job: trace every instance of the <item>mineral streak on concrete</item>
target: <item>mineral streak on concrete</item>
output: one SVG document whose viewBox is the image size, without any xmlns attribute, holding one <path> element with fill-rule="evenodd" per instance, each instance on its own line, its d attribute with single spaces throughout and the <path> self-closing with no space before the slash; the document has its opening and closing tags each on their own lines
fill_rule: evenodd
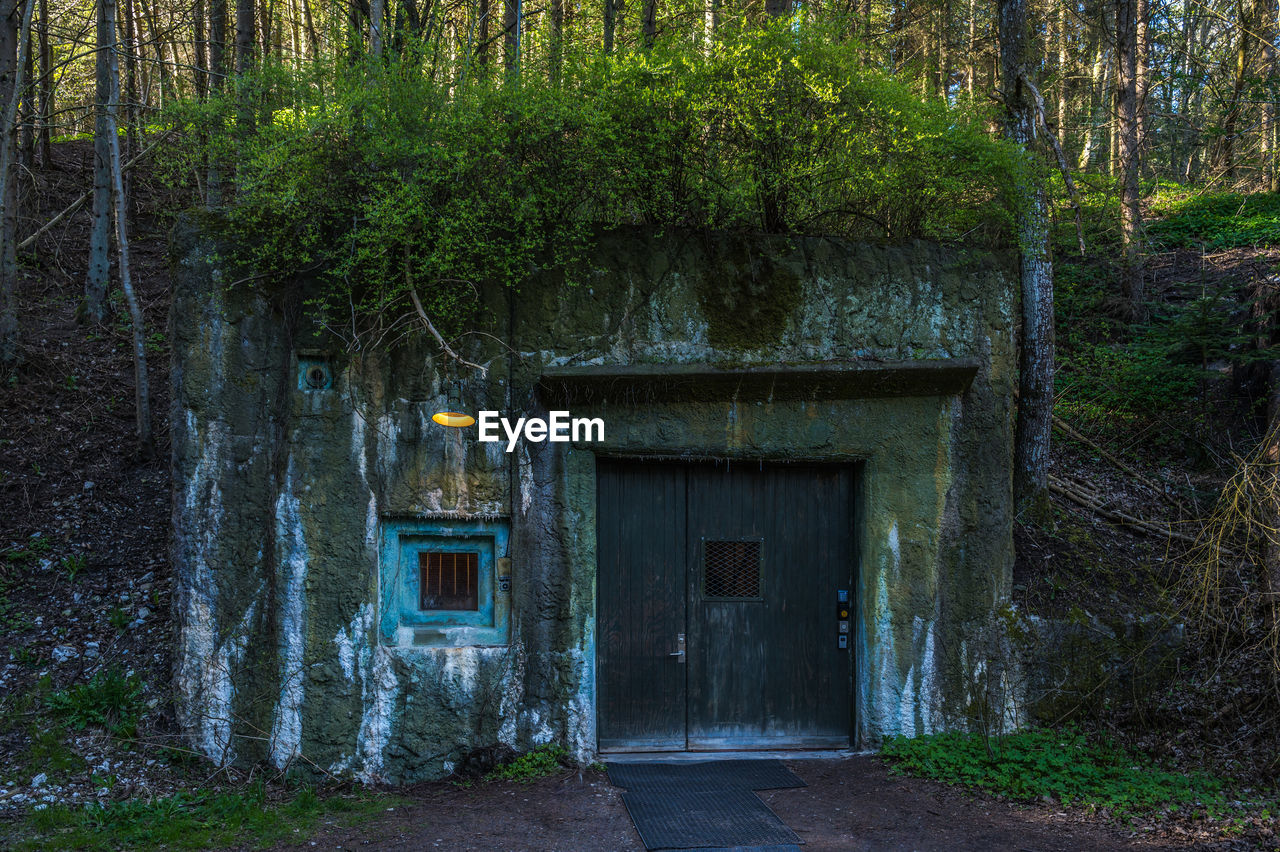
<svg viewBox="0 0 1280 852">
<path fill-rule="evenodd" d="M 263 761 L 375 781 L 404 782 L 443 776 L 478 749 L 557 743 L 585 762 L 595 751 L 595 460 L 598 453 L 695 458 L 755 458 L 858 461 L 856 677 L 856 746 L 871 746 L 885 735 L 965 727 L 986 690 L 983 632 L 1008 596 L 1012 558 L 1010 503 L 1011 384 L 1016 373 L 1013 259 L 929 244 L 857 245 L 835 240 L 621 232 L 604 236 L 579 283 L 537 274 L 516 292 L 482 287 L 481 335 L 463 337 L 463 357 L 489 367 L 486 379 L 446 359 L 426 335 L 393 351 L 350 353 L 316 327 L 306 287 L 225 287 L 219 259 L 231 253 L 204 230 L 186 223 L 174 233 L 173 377 L 174 559 L 179 584 L 177 690 L 181 722 L 201 750 L 220 761 Z M 389 645 L 380 630 L 379 539 L 384 521 L 414 519 L 485 520 L 509 525 L 510 641 L 500 646 Z M 605 418 L 604 444 L 523 443 L 513 452 L 430 422 L 434 412 L 457 407 L 543 417 L 566 399 L 575 415 Z M 307 391 L 297 378 L 300 357 L 328 365 L 333 387 Z"/>
</svg>

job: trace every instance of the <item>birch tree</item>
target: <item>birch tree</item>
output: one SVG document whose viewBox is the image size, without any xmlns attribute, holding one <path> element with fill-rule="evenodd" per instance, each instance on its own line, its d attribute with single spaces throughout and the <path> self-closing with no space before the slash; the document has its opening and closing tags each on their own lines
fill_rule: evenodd
<svg viewBox="0 0 1280 852">
<path fill-rule="evenodd" d="M 1049 249 L 1049 215 L 1045 189 L 1036 169 L 1028 169 L 1017 212 L 1017 230 L 1020 252 L 1021 314 L 1022 323 L 1019 359 L 1019 394 L 1015 441 L 1014 494 L 1019 507 L 1034 509 L 1047 501 L 1049 445 L 1052 424 L 1054 349 L 1052 267 Z M 999 0 L 999 44 L 1001 64 L 1001 85 L 1005 109 L 1004 136 L 1027 149 L 1029 157 L 1033 156 L 1037 133 L 1037 103 L 1029 75 L 1027 0 Z"/>
</svg>

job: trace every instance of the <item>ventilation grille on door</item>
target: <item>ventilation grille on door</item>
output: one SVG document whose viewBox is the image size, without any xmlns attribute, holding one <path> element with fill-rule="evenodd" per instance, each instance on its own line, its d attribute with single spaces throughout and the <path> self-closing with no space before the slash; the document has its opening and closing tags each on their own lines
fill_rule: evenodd
<svg viewBox="0 0 1280 852">
<path fill-rule="evenodd" d="M 703 597 L 709 600 L 761 600 L 761 568 L 760 564 L 761 540 L 704 540 L 704 576 Z"/>
</svg>

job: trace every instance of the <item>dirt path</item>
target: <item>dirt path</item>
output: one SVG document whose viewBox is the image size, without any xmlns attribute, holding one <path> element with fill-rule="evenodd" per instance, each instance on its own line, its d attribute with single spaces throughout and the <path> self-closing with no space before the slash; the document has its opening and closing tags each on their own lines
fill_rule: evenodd
<svg viewBox="0 0 1280 852">
<path fill-rule="evenodd" d="M 804 789 L 763 791 L 758 795 L 804 840 L 806 852 L 862 850 L 1093 850 L 1193 848 L 1192 843 L 1131 837 L 1125 832 L 1047 805 L 1028 807 L 965 794 L 944 785 L 893 776 L 877 758 L 860 756 L 838 761 L 801 760 L 787 765 L 810 785 Z M 587 771 L 525 783 L 492 783 L 463 790 L 447 784 L 424 785 L 405 794 L 415 804 L 390 811 L 386 816 L 354 828 L 332 829 L 293 849 L 337 849 L 558 850 L 565 852 L 599 852 L 644 849 L 615 788 L 602 772 Z"/>
</svg>

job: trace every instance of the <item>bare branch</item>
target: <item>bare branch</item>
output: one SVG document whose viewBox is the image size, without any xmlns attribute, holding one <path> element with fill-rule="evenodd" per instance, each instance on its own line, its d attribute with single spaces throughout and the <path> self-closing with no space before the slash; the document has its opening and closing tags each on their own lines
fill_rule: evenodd
<svg viewBox="0 0 1280 852">
<path fill-rule="evenodd" d="M 1077 190 L 1060 143 L 1056 135 L 1049 129 L 1045 116 L 1045 109 L 1043 97 L 1038 89 L 1024 73 L 1021 77 L 1022 83 L 1027 86 L 1034 98 L 1037 123 L 1048 140 L 1053 150 L 1070 197 L 1075 216 L 1075 221 L 1080 255 L 1085 257 L 1086 249 L 1082 223 L 1082 211 Z"/>
<path fill-rule="evenodd" d="M 415 290 L 410 287 L 409 294 L 416 311 L 430 333 L 446 353 L 450 357 L 462 365 L 470 367 L 479 371 L 482 377 L 487 376 L 487 368 L 481 365 L 463 359 L 444 339 L 438 331 L 426 313 L 420 300 Z"/>
</svg>

